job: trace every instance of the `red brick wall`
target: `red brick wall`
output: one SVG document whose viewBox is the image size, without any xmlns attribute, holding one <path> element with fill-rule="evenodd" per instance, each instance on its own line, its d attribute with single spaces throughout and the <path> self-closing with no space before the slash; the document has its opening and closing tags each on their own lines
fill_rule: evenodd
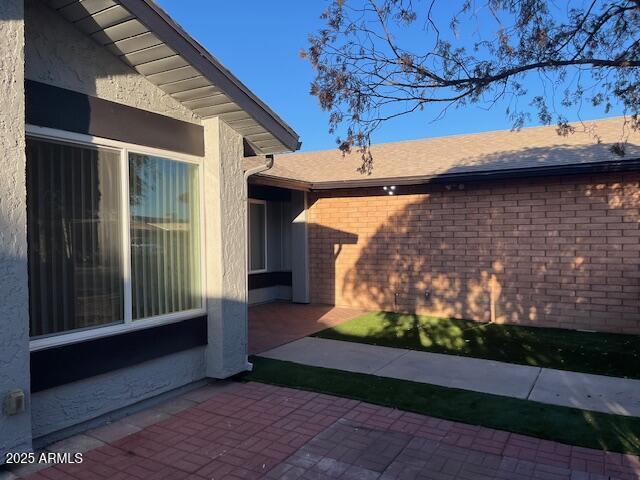
<svg viewBox="0 0 640 480">
<path fill-rule="evenodd" d="M 640 333 L 640 173 L 571 176 L 421 187 L 397 187 L 398 196 L 380 195 L 382 189 L 339 190 L 309 195 L 311 301 L 315 302 L 345 305 L 371 310 L 397 310 L 486 321 L 620 332 Z M 424 291 L 430 291 L 430 299 L 425 298 Z"/>
</svg>

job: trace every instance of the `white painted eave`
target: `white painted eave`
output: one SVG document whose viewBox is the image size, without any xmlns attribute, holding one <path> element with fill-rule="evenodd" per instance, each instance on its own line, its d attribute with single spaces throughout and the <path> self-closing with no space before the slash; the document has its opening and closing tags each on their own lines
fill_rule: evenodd
<svg viewBox="0 0 640 480">
<path fill-rule="evenodd" d="M 203 47 L 191 37 L 170 17 L 151 0 L 45 0 L 50 6 L 96 42 L 108 49 L 121 60 L 203 119 L 219 117 L 244 137 L 258 154 L 271 154 L 295 151 L 299 148 L 299 138 L 296 132 L 279 117 Z"/>
</svg>

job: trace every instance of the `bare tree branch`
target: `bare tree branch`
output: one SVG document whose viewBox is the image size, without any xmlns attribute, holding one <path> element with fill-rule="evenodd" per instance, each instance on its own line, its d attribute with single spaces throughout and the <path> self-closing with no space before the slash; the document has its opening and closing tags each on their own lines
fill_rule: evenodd
<svg viewBox="0 0 640 480">
<path fill-rule="evenodd" d="M 370 171 L 367 150 L 372 133 L 383 123 L 432 105 L 441 105 L 438 119 L 447 109 L 475 104 L 491 109 L 500 99 L 510 98 L 506 114 L 518 129 L 534 111 L 542 124 L 556 122 L 560 135 L 572 132 L 554 99 L 550 108 L 544 95 L 530 94 L 524 86 L 527 75 L 539 71 L 542 90 L 559 94 L 562 109 L 579 108 L 586 101 L 608 113 L 614 107 L 625 111 L 630 129 L 640 127 L 640 0 L 568 0 L 562 9 L 547 0 L 462 0 L 453 8 L 443 0 L 332 0 L 322 16 L 326 25 L 309 38 L 309 47 L 304 53 L 317 72 L 310 91 L 330 114 L 329 130 L 339 135 L 338 144 L 344 152 L 356 147 L 363 151 L 363 171 Z M 443 6 L 456 13 L 448 19 L 439 14 Z M 527 99 L 524 110 L 519 99 Z"/>
</svg>

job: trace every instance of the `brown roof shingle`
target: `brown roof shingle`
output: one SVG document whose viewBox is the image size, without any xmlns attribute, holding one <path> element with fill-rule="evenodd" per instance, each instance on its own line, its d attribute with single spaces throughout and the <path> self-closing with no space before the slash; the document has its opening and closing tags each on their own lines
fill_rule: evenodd
<svg viewBox="0 0 640 480">
<path fill-rule="evenodd" d="M 345 183 L 350 185 L 382 183 L 389 180 L 395 180 L 407 182 L 450 174 L 493 172 L 588 164 L 598 162 L 618 162 L 640 158 L 640 132 L 630 130 L 629 126 L 624 127 L 624 118 L 618 117 L 575 124 L 576 132 L 567 136 L 559 136 L 553 126 L 525 128 L 519 131 L 498 131 L 380 144 L 370 147 L 373 158 L 373 169 L 370 175 L 359 173 L 358 168 L 362 163 L 360 152 L 355 151 L 343 157 L 337 149 L 283 155 L 277 156 L 273 169 L 259 174 L 261 179 L 287 181 L 313 188 L 330 188 Z M 622 158 L 611 151 L 611 146 L 626 137 L 626 155 Z"/>
</svg>

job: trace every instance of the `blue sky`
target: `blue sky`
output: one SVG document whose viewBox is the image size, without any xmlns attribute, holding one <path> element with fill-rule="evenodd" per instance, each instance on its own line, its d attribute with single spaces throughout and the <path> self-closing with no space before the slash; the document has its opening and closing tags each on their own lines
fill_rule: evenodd
<svg viewBox="0 0 640 480">
<path fill-rule="evenodd" d="M 326 4 L 323 0 L 227 1 L 203 0 L 155 0 L 181 25 L 299 133 L 303 151 L 335 148 L 335 135 L 328 133 L 327 114 L 321 110 L 316 99 L 308 93 L 313 74 L 310 64 L 299 57 L 299 51 L 307 46 L 307 35 L 323 26 L 319 17 Z M 510 128 L 511 124 L 505 115 L 506 105 L 499 104 L 488 110 L 475 106 L 449 111 L 444 119 L 432 122 L 438 110 L 427 110 L 389 122 L 375 133 L 372 140 L 376 143 Z M 603 117 L 602 111 L 583 105 L 579 118 L 588 119 Z M 577 119 L 577 111 L 565 113 L 570 120 Z M 534 87 L 538 77 L 533 76 L 527 82 Z"/>
</svg>

